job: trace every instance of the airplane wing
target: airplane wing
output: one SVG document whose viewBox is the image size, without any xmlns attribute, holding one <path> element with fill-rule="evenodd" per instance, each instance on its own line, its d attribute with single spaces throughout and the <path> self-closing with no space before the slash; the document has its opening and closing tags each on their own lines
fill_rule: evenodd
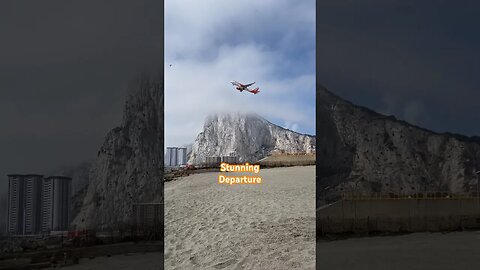
<svg viewBox="0 0 480 270">
<path fill-rule="evenodd" d="M 236 81 L 231 81 L 232 85 L 238 86 L 239 87 L 246 88 L 254 84 L 255 84 L 255 82 L 248 84 L 243 84 Z"/>
</svg>

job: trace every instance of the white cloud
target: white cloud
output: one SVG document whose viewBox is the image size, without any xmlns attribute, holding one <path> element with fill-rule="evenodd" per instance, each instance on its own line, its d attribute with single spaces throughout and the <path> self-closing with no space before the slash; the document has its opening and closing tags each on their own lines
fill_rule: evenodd
<svg viewBox="0 0 480 270">
<path fill-rule="evenodd" d="M 314 31 L 315 15 L 315 2 L 310 0 L 306 1 L 204 1 L 168 0 L 165 6 L 165 145 L 180 145 L 193 142 L 197 134 L 201 131 L 205 117 L 209 114 L 224 111 L 256 112 L 271 121 L 277 120 L 281 123 L 292 123 L 290 129 L 314 133 L 315 123 L 315 78 L 314 59 L 308 59 L 312 62 L 298 64 L 294 55 L 304 53 L 294 48 L 299 45 L 308 49 L 305 55 L 314 55 L 315 45 Z M 230 84 L 231 79 L 246 82 L 256 81 L 261 92 L 257 95 L 237 92 Z M 295 38 L 304 38 L 296 41 Z"/>
</svg>

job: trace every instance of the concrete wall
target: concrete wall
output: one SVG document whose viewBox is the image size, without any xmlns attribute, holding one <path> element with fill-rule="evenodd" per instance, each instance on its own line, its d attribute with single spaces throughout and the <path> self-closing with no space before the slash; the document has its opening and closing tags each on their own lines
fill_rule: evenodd
<svg viewBox="0 0 480 270">
<path fill-rule="evenodd" d="M 406 232 L 429 231 L 447 231 L 451 230 L 480 228 L 480 208 L 477 199 L 401 199 L 397 200 L 373 199 L 371 200 L 343 200 L 327 206 L 322 207 L 317 210 L 318 229 L 320 234 L 331 233 L 351 233 L 374 232 Z"/>
</svg>

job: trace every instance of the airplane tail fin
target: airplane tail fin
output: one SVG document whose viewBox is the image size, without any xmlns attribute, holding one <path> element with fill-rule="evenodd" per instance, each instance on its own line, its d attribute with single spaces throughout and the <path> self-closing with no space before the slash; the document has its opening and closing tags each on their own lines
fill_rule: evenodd
<svg viewBox="0 0 480 270">
<path fill-rule="evenodd" d="M 251 93 L 256 94 L 260 92 L 258 87 L 252 90 L 250 90 Z"/>
</svg>

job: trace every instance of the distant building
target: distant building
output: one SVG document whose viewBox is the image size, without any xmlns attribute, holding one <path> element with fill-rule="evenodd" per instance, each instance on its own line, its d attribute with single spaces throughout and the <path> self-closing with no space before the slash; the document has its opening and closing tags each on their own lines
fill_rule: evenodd
<svg viewBox="0 0 480 270">
<path fill-rule="evenodd" d="M 187 161 L 187 148 L 183 147 L 167 147 L 167 149 L 165 161 L 165 165 L 168 167 L 174 167 L 182 165 L 186 165 Z"/>
<path fill-rule="evenodd" d="M 61 231 L 68 230 L 71 218 L 70 214 L 71 210 L 71 178 L 62 176 L 52 176 L 44 179 L 44 187 L 43 198 L 42 213 L 44 213 L 42 221 L 42 231 Z"/>
<path fill-rule="evenodd" d="M 34 174 L 25 175 L 15 174 L 8 175 L 9 179 L 8 202 L 8 213 L 7 232 L 12 235 L 27 235 L 40 233 L 41 229 L 41 201 L 43 176 Z"/>
<path fill-rule="evenodd" d="M 43 175 L 29 174 L 25 175 L 17 174 L 9 174 L 9 179 L 7 225 L 7 233 L 11 235 L 30 235 L 49 232 L 52 230 L 67 230 L 70 222 L 70 216 L 71 178 L 58 176 L 54 177 L 43 178 Z"/>
<path fill-rule="evenodd" d="M 180 148 L 177 148 L 177 165 L 186 165 L 187 161 L 187 148 L 182 147 L 178 147 Z"/>
<path fill-rule="evenodd" d="M 42 212 L 42 232 L 47 233 L 52 230 L 52 224 L 53 216 L 52 218 L 53 210 L 53 206 L 52 208 L 53 202 L 53 181 L 43 181 Z"/>
<path fill-rule="evenodd" d="M 178 166 L 178 160 L 177 153 L 178 148 L 176 147 L 167 147 L 167 149 L 165 161 L 165 165 L 171 167 Z"/>
<path fill-rule="evenodd" d="M 24 230 L 23 222 L 24 220 L 24 191 L 24 181 L 22 175 L 8 175 L 9 179 L 8 198 L 7 221 L 7 234 L 23 234 Z"/>
</svg>

